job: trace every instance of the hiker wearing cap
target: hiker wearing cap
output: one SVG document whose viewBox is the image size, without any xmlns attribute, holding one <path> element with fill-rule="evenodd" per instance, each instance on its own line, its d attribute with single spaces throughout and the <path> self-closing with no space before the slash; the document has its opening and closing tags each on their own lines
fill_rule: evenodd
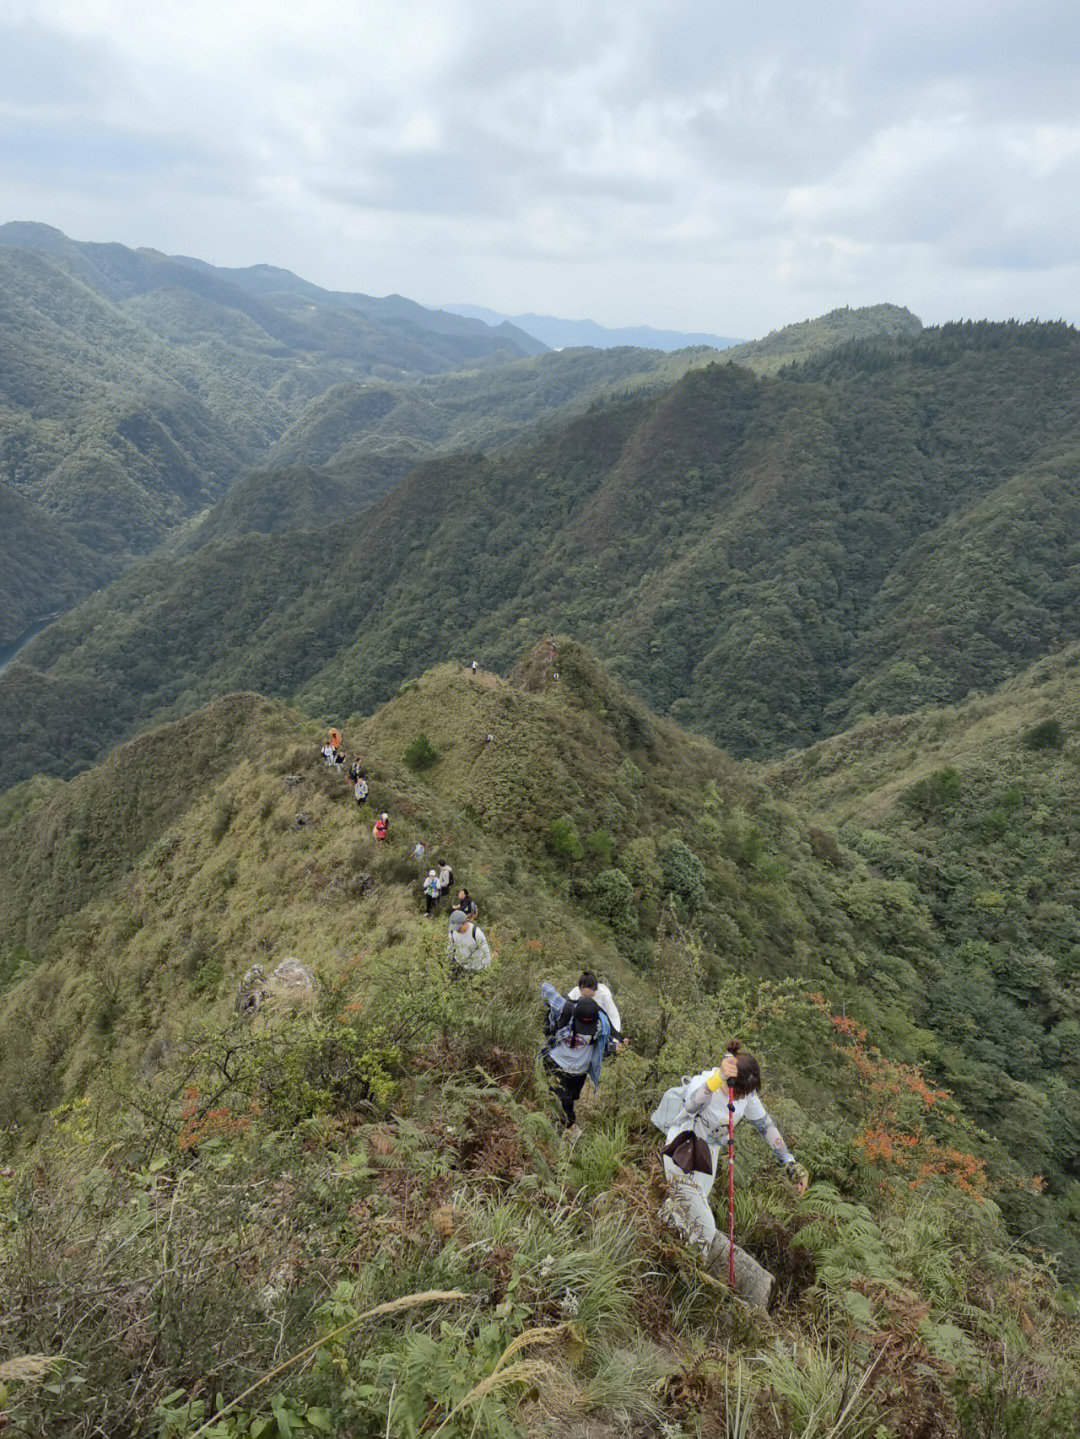
<svg viewBox="0 0 1080 1439">
<path fill-rule="evenodd" d="M 475 972 L 491 967 L 492 954 L 484 932 L 461 910 L 456 909 L 450 914 L 447 956 L 456 971 L 466 970 Z"/>
<path fill-rule="evenodd" d="M 539 987 L 547 1009 L 545 1024 L 546 1042 L 539 1054 L 551 1088 L 562 1109 L 561 1122 L 566 1130 L 576 1130 L 575 1105 L 587 1078 L 591 1078 L 595 1089 L 599 1087 L 602 1061 L 606 1054 L 618 1047 L 613 1035 L 609 1018 L 593 998 L 582 997 L 575 1000 L 566 999 L 551 983 L 545 982 Z"/>
<path fill-rule="evenodd" d="M 429 869 L 423 884 L 423 890 L 425 897 L 425 915 L 430 916 L 437 905 L 439 894 L 438 876 L 435 869 Z"/>
<path fill-rule="evenodd" d="M 595 999 L 599 1007 L 606 1013 L 611 1024 L 613 1036 L 620 1046 L 626 1042 L 622 1030 L 621 1016 L 610 989 L 606 984 L 598 982 L 596 975 L 590 971 L 584 971 L 579 979 L 578 984 L 569 992 L 568 999 L 572 1001 L 583 997 Z"/>
<path fill-rule="evenodd" d="M 801 1194 L 809 1183 L 807 1171 L 795 1159 L 759 1096 L 761 1077 L 759 1063 L 754 1055 L 741 1053 L 739 1041 L 730 1041 L 720 1066 L 697 1075 L 687 1083 L 667 1092 L 652 1119 L 667 1134 L 662 1163 L 671 1191 L 662 1213 L 672 1224 L 711 1256 L 718 1231 L 709 1201 L 721 1148 L 744 1116 L 762 1136 Z"/>
</svg>

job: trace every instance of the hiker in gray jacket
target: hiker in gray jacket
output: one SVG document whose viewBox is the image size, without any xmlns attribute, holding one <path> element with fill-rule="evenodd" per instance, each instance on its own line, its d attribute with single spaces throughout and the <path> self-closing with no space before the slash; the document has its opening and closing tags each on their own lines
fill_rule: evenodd
<svg viewBox="0 0 1080 1439">
<path fill-rule="evenodd" d="M 729 1103 L 733 1129 L 744 1116 L 762 1136 L 801 1194 L 809 1184 L 807 1171 L 795 1159 L 760 1098 L 761 1073 L 756 1056 L 740 1053 L 739 1042 L 732 1040 L 719 1067 L 697 1075 L 686 1084 L 676 1111 L 666 1119 L 663 1166 L 671 1194 L 661 1213 L 669 1222 L 708 1253 L 716 1236 L 716 1225 L 709 1201 L 721 1149 L 728 1141 Z M 676 1161 L 673 1150 L 692 1166 L 687 1171 Z M 688 1132 L 693 1135 L 693 1145 L 677 1144 Z"/>
<path fill-rule="evenodd" d="M 483 930 L 469 919 L 463 911 L 456 909 L 450 915 L 447 956 L 456 970 L 479 971 L 491 967 L 492 953 Z"/>
</svg>

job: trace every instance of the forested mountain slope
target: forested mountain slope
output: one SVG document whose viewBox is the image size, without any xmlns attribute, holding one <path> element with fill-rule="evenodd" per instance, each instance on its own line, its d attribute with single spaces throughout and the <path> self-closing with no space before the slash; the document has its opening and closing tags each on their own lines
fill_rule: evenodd
<svg viewBox="0 0 1080 1439">
<path fill-rule="evenodd" d="M 444 1427 L 444 1434 L 576 1434 L 574 1414 L 614 1427 L 709 1424 L 745 1403 L 749 1439 L 775 1439 L 817 1403 L 860 1418 L 836 1434 L 964 1435 L 1007 1403 L 1029 1433 L 1053 1437 L 1076 1411 L 1077 1328 L 1033 1238 L 1076 1260 L 1077 1231 L 1057 1169 L 1065 1155 L 1032 1129 L 1030 1072 L 1005 1065 L 994 1132 L 983 1137 L 934 1082 L 951 1079 L 946 1015 L 912 1021 L 912 997 L 949 959 L 949 938 L 918 888 L 881 877 L 872 858 L 818 827 L 714 748 L 648 713 L 581 646 L 557 637 L 558 680 L 543 641 L 505 678 L 445 665 L 411 684 L 372 718 L 342 723 L 346 748 L 366 756 L 375 807 L 391 812 L 391 841 L 376 845 L 343 777 L 320 763 L 320 726 L 281 705 L 241 694 L 130 743 L 75 781 L 20 787 L 0 805 L 0 1027 L 23 1038 L 0 1055 L 0 1287 L 10 1285 L 8 1346 L 67 1359 L 48 1387 L 15 1387 L 15 1419 L 29 1435 L 76 1435 L 91 1421 L 136 1435 L 189 1431 L 279 1363 L 284 1375 L 233 1413 L 242 1435 L 281 1420 L 296 1434 Z M 716 1054 L 734 1029 L 763 1054 L 768 1103 L 815 1180 L 802 1201 L 776 1176 L 756 1136 L 739 1133 L 739 1237 L 779 1278 L 776 1308 L 753 1321 L 658 1223 L 657 1135 L 645 1118 L 663 1087 Z M 611 1063 L 577 1146 L 558 1140 L 534 1066 L 539 981 L 573 982 L 585 956 L 612 981 L 634 1046 Z M 449 982 L 444 923 L 424 921 L 412 844 L 422 835 L 475 894 L 498 958 L 479 982 Z M 293 953 L 316 972 L 315 1003 L 234 1018 L 239 977 Z M 428 1290 L 467 1296 L 325 1338 L 374 1306 Z M 421 732 L 429 738 L 426 769 L 403 762 Z M 535 1343 L 549 1368 L 508 1367 Z M 283 1366 L 311 1345 L 318 1363 Z"/>
<path fill-rule="evenodd" d="M 660 393 L 688 371 L 711 362 L 711 351 L 686 351 L 671 357 L 656 351 L 624 349 L 599 352 L 589 350 L 567 351 L 490 367 L 402 381 L 372 380 L 336 386 L 310 404 L 272 450 L 269 469 L 248 472 L 183 540 L 183 549 L 193 549 L 209 540 L 317 527 L 359 511 L 386 494 L 423 460 L 462 449 L 491 451 L 515 443 L 537 444 L 545 429 L 555 429 L 596 406 L 622 397 Z"/>
<path fill-rule="evenodd" d="M 529 447 L 429 462 L 363 515 L 305 535 L 249 538 L 140 568 L 36 639 L 0 681 L 0 717 L 6 782 L 39 769 L 66 774 L 153 717 L 174 715 L 240 684 L 269 693 L 299 695 L 318 713 L 369 709 L 448 650 L 509 664 L 521 635 L 558 627 L 590 640 L 648 701 L 745 755 L 765 755 L 844 727 L 864 708 L 896 710 L 994 685 L 1077 632 L 1080 596 L 1080 335 L 1064 326 L 974 325 L 852 346 L 781 376 L 762 378 L 729 364 L 691 372 L 666 393 L 600 408 Z M 52 752 L 41 754 L 31 715 L 58 737 Z"/>
<path fill-rule="evenodd" d="M 99 573 L 127 554 L 149 548 L 169 529 L 219 498 L 244 468 L 258 462 L 312 398 L 343 379 L 376 374 L 426 373 L 531 354 L 539 347 L 529 337 L 425 310 L 397 297 L 383 300 L 325 292 L 281 271 L 260 273 L 261 285 L 246 272 L 222 272 L 145 250 L 76 242 L 45 226 L 15 223 L 0 228 L 0 479 L 45 513 L 39 532 L 57 518 L 97 557 Z M 0 590 L 0 645 L 25 627 L 22 603 Z M 47 578 L 54 589 L 90 587 L 76 564 L 70 571 Z M 34 544 L 50 543 L 42 532 Z"/>
</svg>

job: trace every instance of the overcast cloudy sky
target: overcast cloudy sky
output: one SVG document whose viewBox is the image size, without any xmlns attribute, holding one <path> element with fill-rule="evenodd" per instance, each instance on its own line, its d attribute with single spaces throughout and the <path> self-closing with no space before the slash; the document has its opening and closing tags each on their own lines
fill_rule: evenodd
<svg viewBox="0 0 1080 1439">
<path fill-rule="evenodd" d="M 747 336 L 843 304 L 906 303 L 929 323 L 962 316 L 1080 318 L 1080 25 L 1075 5 L 1044 0 L 916 3 L 688 0 L 378 0 L 0 0 L 0 219 L 41 219 L 81 239 L 114 239 L 233 265 L 272 261 L 325 285 L 380 294 L 397 291 L 429 304 L 457 302 Z"/>
</svg>

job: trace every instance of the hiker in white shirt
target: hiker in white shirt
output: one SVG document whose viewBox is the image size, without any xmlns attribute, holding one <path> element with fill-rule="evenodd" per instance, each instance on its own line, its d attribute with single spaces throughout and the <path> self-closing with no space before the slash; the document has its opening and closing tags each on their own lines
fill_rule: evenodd
<svg viewBox="0 0 1080 1439">
<path fill-rule="evenodd" d="M 807 1172 L 795 1159 L 760 1098 L 761 1070 L 755 1055 L 740 1053 L 739 1041 L 730 1041 L 720 1066 L 695 1076 L 685 1087 L 680 1107 L 667 1127 L 663 1163 L 671 1194 L 662 1211 L 672 1224 L 708 1252 L 716 1235 L 716 1224 L 709 1202 L 720 1152 L 728 1140 L 729 1101 L 733 1128 L 744 1116 L 765 1140 L 801 1194 L 810 1182 Z M 689 1174 L 679 1167 L 666 1151 L 688 1130 L 705 1144 L 696 1146 L 700 1157 Z"/>
<path fill-rule="evenodd" d="M 610 989 L 606 984 L 598 982 L 596 974 L 585 970 L 574 988 L 570 990 L 567 998 L 572 1001 L 582 997 L 593 998 L 599 1006 L 608 1016 L 615 1041 L 620 1044 L 625 1042 L 625 1037 L 622 1033 L 621 1016 Z"/>
</svg>

